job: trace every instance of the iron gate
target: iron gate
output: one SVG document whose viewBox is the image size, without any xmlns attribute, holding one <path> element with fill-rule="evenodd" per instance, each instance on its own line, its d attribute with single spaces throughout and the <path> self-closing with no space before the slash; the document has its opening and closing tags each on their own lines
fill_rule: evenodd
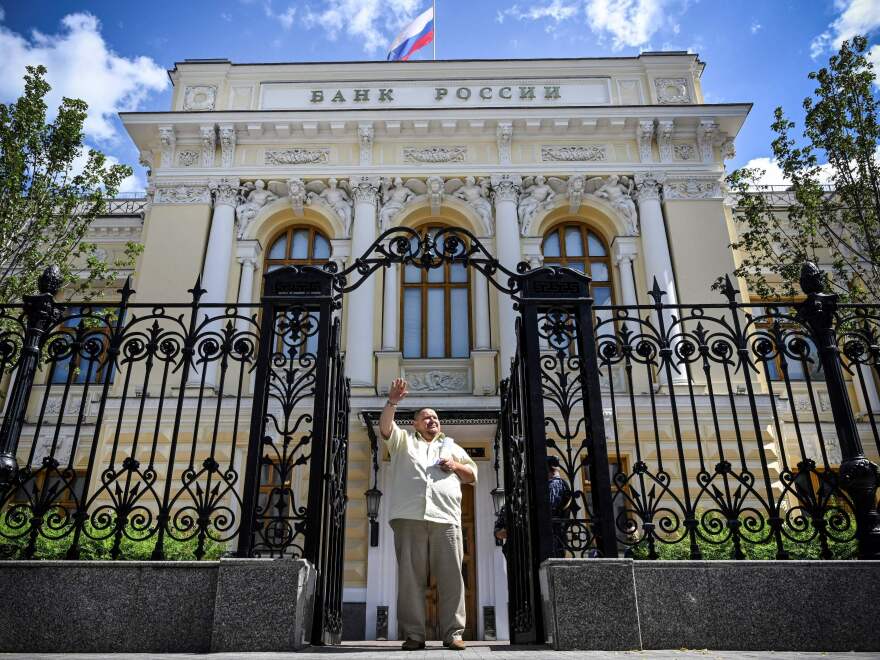
<svg viewBox="0 0 880 660">
<path fill-rule="evenodd" d="M 307 266 L 285 268 L 266 274 L 261 311 L 260 334 L 250 438 L 244 486 L 240 556 L 302 557 L 312 562 L 317 571 L 311 643 L 339 644 L 342 632 L 342 590 L 348 444 L 349 384 L 344 375 L 344 360 L 340 351 L 340 326 L 332 293 L 333 273 Z"/>
</svg>

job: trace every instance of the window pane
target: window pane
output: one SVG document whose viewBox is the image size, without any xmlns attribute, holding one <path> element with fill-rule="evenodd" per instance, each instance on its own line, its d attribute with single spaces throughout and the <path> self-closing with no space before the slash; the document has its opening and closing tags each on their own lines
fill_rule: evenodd
<svg viewBox="0 0 880 660">
<path fill-rule="evenodd" d="M 594 281 L 609 281 L 608 270 L 607 264 L 600 262 L 591 262 L 591 276 Z"/>
<path fill-rule="evenodd" d="M 421 332 L 422 322 L 421 299 L 421 290 L 416 288 L 405 288 L 403 304 L 403 356 L 409 358 L 416 358 L 421 357 Z"/>
<path fill-rule="evenodd" d="M 278 238 L 271 248 L 268 257 L 270 259 L 282 259 L 286 258 L 286 252 L 287 236 L 284 234 Z"/>
<path fill-rule="evenodd" d="M 611 291 L 610 287 L 601 287 L 597 286 L 592 288 L 595 305 L 611 305 Z"/>
<path fill-rule="evenodd" d="M 328 240 L 320 234 L 316 233 L 314 239 L 314 248 L 313 257 L 316 259 L 329 259 L 330 255 L 330 245 Z"/>
<path fill-rule="evenodd" d="M 555 231 L 547 236 L 544 242 L 543 253 L 545 257 L 556 257 L 560 256 L 560 250 L 559 235 L 558 231 Z"/>
<path fill-rule="evenodd" d="M 580 229 L 577 227 L 567 227 L 565 230 L 565 249 L 567 257 L 575 257 L 584 256 L 582 240 Z"/>
<path fill-rule="evenodd" d="M 444 282 L 445 278 L 445 269 L 442 265 L 438 268 L 435 268 L 427 270 L 427 282 L 438 283 Z"/>
<path fill-rule="evenodd" d="M 450 265 L 450 282 L 467 282 L 467 269 L 464 264 L 459 263 L 455 263 Z"/>
<path fill-rule="evenodd" d="M 405 267 L 405 282 L 410 283 L 417 283 L 421 281 L 421 272 L 419 268 L 410 264 Z"/>
<path fill-rule="evenodd" d="M 308 230 L 301 229 L 293 231 L 293 236 L 291 254 L 291 258 L 296 259 L 308 259 Z"/>
<path fill-rule="evenodd" d="M 606 252 L 600 239 L 592 232 L 588 232 L 588 247 L 590 256 L 606 256 Z"/>
<path fill-rule="evenodd" d="M 437 288 L 427 290 L 427 333 L 428 337 L 427 344 L 427 353 L 426 357 L 432 358 L 445 357 L 445 309 L 444 290 Z"/>
<path fill-rule="evenodd" d="M 451 357 L 467 357 L 469 353 L 469 310 L 467 289 L 452 289 L 450 293 Z"/>
</svg>

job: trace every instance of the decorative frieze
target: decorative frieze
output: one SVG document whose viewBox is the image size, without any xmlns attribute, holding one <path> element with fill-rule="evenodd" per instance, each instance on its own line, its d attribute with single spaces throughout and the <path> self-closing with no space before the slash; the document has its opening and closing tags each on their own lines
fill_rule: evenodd
<svg viewBox="0 0 880 660">
<path fill-rule="evenodd" d="M 324 164 L 328 162 L 330 149 L 326 148 L 309 149 L 305 148 L 290 148 L 281 150 L 270 150 L 265 152 L 264 157 L 264 164 L 269 165 L 301 165 Z"/>
<path fill-rule="evenodd" d="M 403 161 L 409 163 L 427 164 L 450 163 L 464 162 L 466 160 L 467 150 L 467 146 L 429 146 L 427 147 L 405 147 L 403 150 Z"/>
<path fill-rule="evenodd" d="M 720 199 L 722 195 L 720 179 L 713 177 L 703 177 L 694 176 L 682 179 L 671 179 L 665 182 L 663 188 L 663 195 L 665 200 L 693 200 Z"/>
<path fill-rule="evenodd" d="M 691 103 L 692 101 L 687 78 L 656 78 L 654 82 L 657 98 L 659 104 L 682 104 Z"/>
<path fill-rule="evenodd" d="M 697 155 L 697 150 L 694 144 L 688 143 L 678 143 L 673 145 L 673 152 L 676 160 L 685 161 L 692 161 L 696 159 Z"/>
<path fill-rule="evenodd" d="M 607 145 L 566 145 L 562 146 L 552 145 L 545 145 L 541 147 L 541 161 L 585 162 L 606 161 L 608 158 L 608 149 Z"/>
<path fill-rule="evenodd" d="M 424 370 L 406 369 L 406 378 L 410 389 L 415 392 L 450 393 L 459 393 L 470 392 L 468 373 L 467 367 L 459 370 L 431 369 Z"/>
<path fill-rule="evenodd" d="M 183 109 L 186 111 L 209 111 L 214 110 L 216 99 L 217 87 L 212 85 L 198 85 L 194 86 L 188 86 L 185 88 Z"/>
<path fill-rule="evenodd" d="M 184 150 L 177 153 L 177 165 L 180 167 L 192 167 L 197 165 L 200 160 L 200 155 L 198 151 Z"/>
<path fill-rule="evenodd" d="M 167 181 L 154 184 L 152 204 L 210 204 L 211 200 L 211 195 L 208 186 L 204 183 L 180 182 L 172 182 Z"/>
</svg>

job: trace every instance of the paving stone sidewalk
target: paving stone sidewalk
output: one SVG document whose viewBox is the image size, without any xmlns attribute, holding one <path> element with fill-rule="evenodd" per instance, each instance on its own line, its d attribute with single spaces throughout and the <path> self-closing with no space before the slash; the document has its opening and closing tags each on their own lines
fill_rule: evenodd
<svg viewBox="0 0 880 660">
<path fill-rule="evenodd" d="M 493 643 L 473 642 L 462 653 L 446 650 L 438 642 L 430 643 L 424 651 L 406 652 L 399 650 L 399 642 L 348 642 L 337 647 L 312 647 L 296 653 L 224 653 L 202 654 L 157 654 L 153 653 L 119 654 L 20 654 L 0 653 L 0 660 L 147 660 L 388 660 L 389 655 L 415 660 L 478 659 L 505 660 L 547 660 L 555 658 L 583 658 L 589 660 L 609 659 L 630 660 L 874 660 L 880 659 L 880 652 L 847 653 L 742 651 L 678 650 L 613 652 L 609 651 L 555 651 L 544 646 L 511 646 L 504 642 Z"/>
</svg>

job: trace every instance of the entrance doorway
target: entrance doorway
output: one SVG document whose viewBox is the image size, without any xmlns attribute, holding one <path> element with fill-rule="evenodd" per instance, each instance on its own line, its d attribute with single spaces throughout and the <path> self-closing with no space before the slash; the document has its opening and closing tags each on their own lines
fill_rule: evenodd
<svg viewBox="0 0 880 660">
<path fill-rule="evenodd" d="M 476 606 L 477 585 L 476 574 L 476 555 L 474 501 L 474 487 L 464 487 L 462 491 L 462 518 L 463 554 L 462 571 L 465 588 L 466 618 L 466 626 L 463 636 L 463 640 L 476 640 L 477 619 Z M 426 639 L 431 640 L 442 640 L 442 635 L 439 622 L 438 593 L 436 579 L 431 573 L 429 568 L 429 586 L 426 592 Z"/>
</svg>

